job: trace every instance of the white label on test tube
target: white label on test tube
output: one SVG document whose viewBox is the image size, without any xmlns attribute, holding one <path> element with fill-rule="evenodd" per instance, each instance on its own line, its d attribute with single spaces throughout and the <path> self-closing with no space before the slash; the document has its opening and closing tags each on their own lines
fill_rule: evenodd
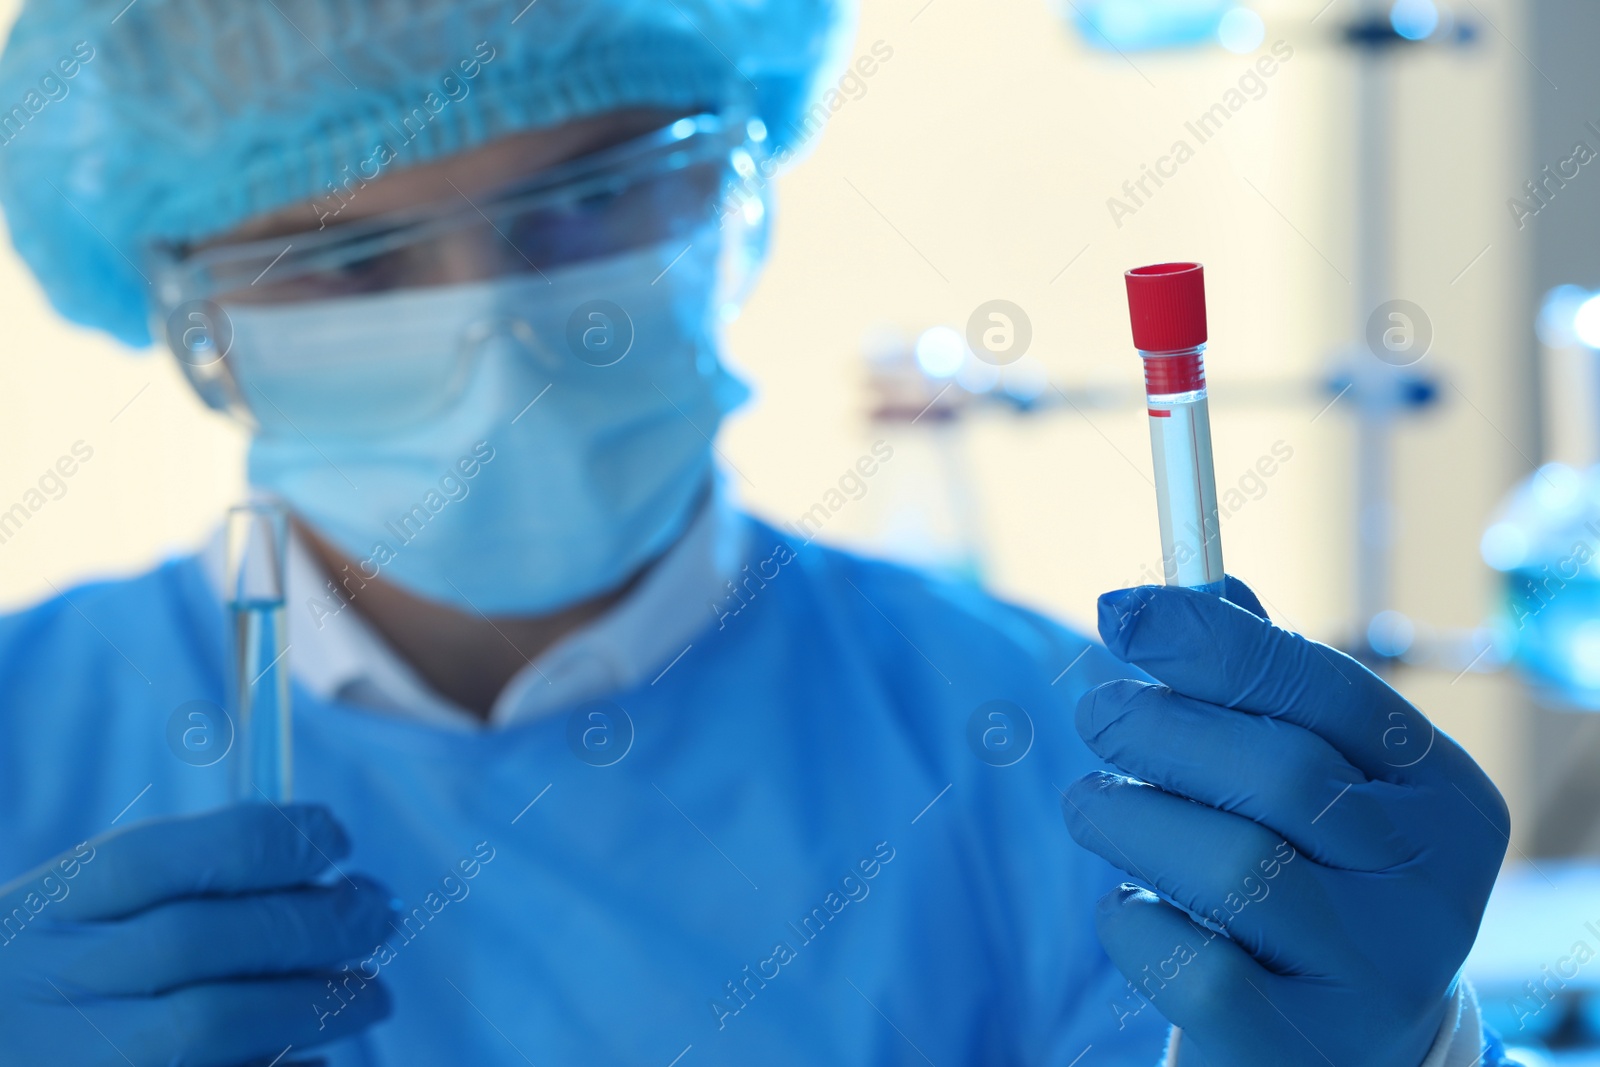
<svg viewBox="0 0 1600 1067">
<path fill-rule="evenodd" d="M 1222 592 L 1224 576 L 1207 398 L 1204 388 L 1192 392 L 1147 396 L 1165 583 Z"/>
</svg>

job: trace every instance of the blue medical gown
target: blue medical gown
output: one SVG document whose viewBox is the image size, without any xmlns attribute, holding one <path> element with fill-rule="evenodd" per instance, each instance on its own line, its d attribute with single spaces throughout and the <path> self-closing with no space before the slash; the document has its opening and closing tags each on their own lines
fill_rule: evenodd
<svg viewBox="0 0 1600 1067">
<path fill-rule="evenodd" d="M 333 1011 L 378 972 L 395 996 L 391 1020 L 332 1051 L 332 1064 L 669 1064 L 893 1064 L 1070 1064 L 1091 1045 L 1082 1065 L 1156 1063 L 1165 1025 L 1110 966 L 1092 932 L 1094 901 L 1118 881 L 1111 869 L 1070 842 L 1059 814 L 1060 788 L 1096 764 L 1071 724 L 1076 697 L 1092 685 L 1127 672 L 1098 647 L 1038 616 L 909 570 L 809 545 L 752 522 L 742 595 L 706 609 L 706 629 L 660 678 L 609 698 L 633 723 L 632 748 L 608 767 L 582 737 L 591 707 L 493 731 L 455 731 L 295 692 L 295 798 L 330 805 L 356 843 L 342 869 L 376 875 L 402 899 L 408 920 L 311 1013 Z M 118 824 L 225 803 L 228 763 L 191 767 L 168 746 L 168 718 L 189 700 L 224 700 L 224 616 L 195 558 L 177 559 L 132 580 L 90 584 L 0 622 L 0 877 L 8 878 L 105 829 L 138 796 Z M 1032 749 L 1010 767 L 979 759 L 972 716 L 995 700 L 1021 707 L 1034 724 Z"/>
</svg>

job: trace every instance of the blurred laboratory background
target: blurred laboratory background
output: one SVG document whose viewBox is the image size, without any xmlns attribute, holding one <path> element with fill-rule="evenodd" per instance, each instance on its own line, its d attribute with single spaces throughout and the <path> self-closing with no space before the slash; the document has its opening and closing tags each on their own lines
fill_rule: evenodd
<svg viewBox="0 0 1600 1067">
<path fill-rule="evenodd" d="M 979 578 L 1008 597 L 1092 630 L 1097 593 L 1160 576 L 1146 419 L 1121 282 L 1125 268 L 1177 258 L 1204 262 L 1209 294 L 1211 400 L 1227 569 L 1251 582 L 1280 623 L 1362 656 L 1467 747 L 1502 787 L 1515 817 L 1506 875 L 1469 968 L 1491 1017 L 1532 1064 L 1600 1062 L 1600 906 L 1600 298 L 1600 63 L 1600 8 L 1586 0 L 871 0 L 843 77 L 808 120 L 805 163 L 775 181 L 771 264 L 728 336 L 730 359 L 758 391 L 721 440 L 732 483 L 748 507 L 803 534 Z M 7 244 L 0 252 L 0 299 L 8 357 L 0 366 L 0 512 L 24 502 L 28 521 L 0 527 L 0 602 L 9 609 L 86 578 L 130 573 L 200 543 L 241 493 L 242 436 L 192 397 L 169 354 L 132 352 L 56 318 Z"/>
</svg>

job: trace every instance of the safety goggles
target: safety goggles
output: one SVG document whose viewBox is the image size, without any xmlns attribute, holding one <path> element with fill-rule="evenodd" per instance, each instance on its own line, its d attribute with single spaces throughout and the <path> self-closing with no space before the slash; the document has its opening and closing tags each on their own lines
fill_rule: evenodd
<svg viewBox="0 0 1600 1067">
<path fill-rule="evenodd" d="M 316 231 L 213 247 L 158 246 L 151 251 L 162 323 L 182 305 L 203 300 L 226 304 L 269 304 L 366 294 L 543 271 L 687 234 L 713 217 L 732 183 L 750 178 L 765 141 L 764 126 L 741 117 L 704 114 L 675 121 L 645 136 L 558 165 L 479 201 L 462 197 Z"/>
<path fill-rule="evenodd" d="M 667 239 L 705 224 L 732 182 L 755 173 L 755 158 L 765 142 L 765 127 L 742 118 L 708 114 L 680 119 L 641 137 L 556 166 L 477 202 L 461 197 L 326 229 L 194 250 L 181 245 L 154 246 L 152 266 L 163 318 L 186 301 L 269 304 L 441 285 L 446 263 L 453 283 L 541 271 Z"/>
<path fill-rule="evenodd" d="M 570 268 L 691 237 L 719 220 L 733 222 L 733 246 L 753 243 L 750 209 L 763 213 L 761 199 L 736 194 L 749 191 L 765 149 L 765 127 L 743 117 L 706 114 L 681 119 L 636 139 L 557 165 L 488 197 L 430 204 L 320 231 L 195 250 L 171 246 L 153 250 L 159 329 L 207 405 L 257 427 L 277 413 L 262 410 L 293 380 L 316 383 L 332 402 L 360 395 L 373 417 L 419 417 L 405 397 L 427 397 L 432 409 L 451 403 L 486 338 L 465 337 L 409 367 L 389 353 L 373 353 L 360 336 L 349 336 L 338 357 L 310 366 L 293 351 L 258 351 L 251 345 L 234 346 L 234 322 L 277 307 L 308 308 L 346 297 L 392 298 L 403 304 L 428 304 L 449 285 L 521 275 L 533 284 L 571 273 Z M 530 353 L 547 355 L 553 338 L 536 337 L 525 322 L 484 323 Z M 337 314 L 321 331 L 350 334 L 355 324 L 340 324 Z M 386 383 L 385 396 L 373 394 L 374 381 Z M 327 354 L 327 343 L 304 346 Z M 367 383 L 352 392 L 346 379 Z"/>
</svg>

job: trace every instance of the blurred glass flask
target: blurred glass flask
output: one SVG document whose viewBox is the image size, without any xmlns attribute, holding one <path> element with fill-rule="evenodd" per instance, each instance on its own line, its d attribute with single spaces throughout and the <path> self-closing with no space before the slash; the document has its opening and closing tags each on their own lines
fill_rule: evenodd
<svg viewBox="0 0 1600 1067">
<path fill-rule="evenodd" d="M 861 545 L 960 581 L 982 582 L 986 554 L 977 487 L 968 457 L 967 423 L 978 391 L 965 379 L 969 368 L 996 369 L 973 358 L 961 333 L 948 325 L 927 328 L 912 341 L 891 325 L 875 329 L 864 339 L 870 419 L 891 449 L 861 495 Z M 803 516 L 798 525 L 808 538 L 815 535 Z"/>
<path fill-rule="evenodd" d="M 285 629 L 285 576 L 288 515 L 282 504 L 268 501 L 245 504 L 228 510 L 226 533 L 227 547 L 226 594 L 231 626 L 232 654 L 230 694 L 236 729 L 232 790 L 235 801 L 287 802 L 290 798 L 292 769 L 289 678 Z"/>
<path fill-rule="evenodd" d="M 1483 560 L 1503 575 L 1501 604 L 1494 627 L 1499 653 L 1513 662 L 1537 699 L 1547 706 L 1568 710 L 1600 711 L 1600 419 L 1600 295 L 1574 285 L 1561 285 L 1546 294 L 1535 326 L 1540 346 L 1541 424 L 1545 463 L 1505 497 L 1479 542 Z"/>
</svg>

